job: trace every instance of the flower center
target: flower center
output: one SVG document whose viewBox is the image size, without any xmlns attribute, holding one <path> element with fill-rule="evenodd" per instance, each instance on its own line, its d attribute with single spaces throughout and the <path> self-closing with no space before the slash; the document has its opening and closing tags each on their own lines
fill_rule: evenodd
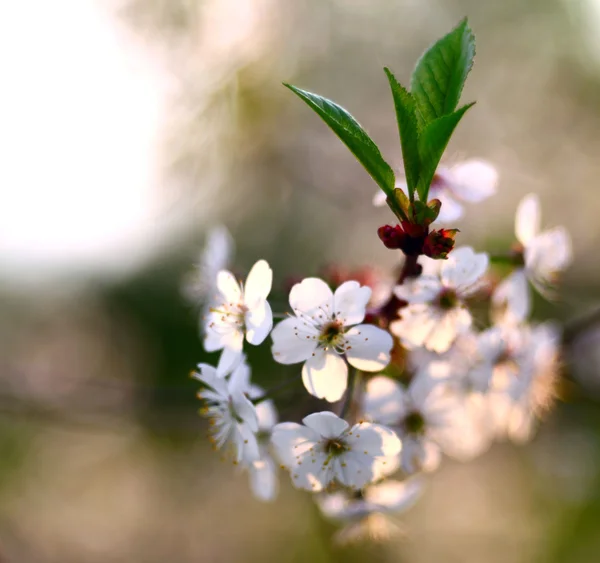
<svg viewBox="0 0 600 563">
<path fill-rule="evenodd" d="M 456 293 L 453 289 L 448 288 L 444 288 L 438 295 L 437 300 L 437 305 L 440 309 L 445 310 L 450 310 L 458 305 L 458 297 Z"/>
<path fill-rule="evenodd" d="M 319 340 L 322 344 L 334 346 L 338 345 L 342 339 L 343 331 L 343 325 L 339 320 L 334 320 L 329 322 L 322 327 L 320 335 Z"/>
<path fill-rule="evenodd" d="M 410 413 L 405 417 L 404 422 L 404 426 L 407 432 L 411 434 L 421 434 L 424 432 L 426 424 L 424 418 L 421 413 L 415 411 Z"/>
<path fill-rule="evenodd" d="M 345 442 L 339 438 L 335 438 L 327 440 L 324 446 L 325 451 L 329 457 L 336 457 L 341 455 L 349 450 L 349 448 Z"/>
</svg>

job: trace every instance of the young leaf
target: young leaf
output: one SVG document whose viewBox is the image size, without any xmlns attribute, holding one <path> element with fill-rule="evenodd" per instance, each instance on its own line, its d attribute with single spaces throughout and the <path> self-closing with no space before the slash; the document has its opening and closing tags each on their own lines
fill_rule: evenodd
<svg viewBox="0 0 600 563">
<path fill-rule="evenodd" d="M 475 43 L 474 36 L 465 18 L 456 28 L 429 48 L 422 56 L 418 62 L 411 78 L 411 92 L 416 103 L 417 117 L 420 128 L 425 127 L 429 122 L 455 111 L 468 73 L 472 66 L 475 53 Z"/>
<path fill-rule="evenodd" d="M 398 82 L 390 70 L 386 67 L 384 69 L 389 81 L 393 96 L 402 150 L 403 162 L 410 200 L 414 200 L 414 194 L 418 181 L 421 166 L 418 147 L 418 134 L 417 123 L 415 113 L 415 103 L 410 93 L 402 86 Z"/>
<path fill-rule="evenodd" d="M 346 145 L 375 181 L 388 196 L 393 195 L 395 180 L 394 172 L 389 165 L 383 158 L 377 146 L 367 134 L 357 121 L 343 108 L 331 101 L 318 95 L 305 91 L 294 86 L 284 83 L 284 85 L 297 95 L 318 114 L 321 118 Z"/>
<path fill-rule="evenodd" d="M 471 103 L 448 115 L 439 118 L 429 123 L 423 130 L 419 138 L 419 151 L 422 164 L 421 172 L 417 189 L 420 201 L 426 202 L 431 182 L 444 151 L 456 126 L 467 110 L 475 104 Z"/>
</svg>

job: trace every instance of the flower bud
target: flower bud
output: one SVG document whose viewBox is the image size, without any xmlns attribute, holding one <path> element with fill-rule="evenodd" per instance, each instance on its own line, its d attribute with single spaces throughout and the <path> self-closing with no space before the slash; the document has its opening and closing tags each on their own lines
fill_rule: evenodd
<svg viewBox="0 0 600 563">
<path fill-rule="evenodd" d="M 460 231 L 457 229 L 439 229 L 429 233 L 424 242 L 423 247 L 423 254 L 434 259 L 446 259 L 449 253 L 454 246 L 456 233 Z"/>
<path fill-rule="evenodd" d="M 400 226 L 398 224 L 394 227 L 390 225 L 386 225 L 378 228 L 378 235 L 381 240 L 387 248 L 392 249 L 401 249 L 403 245 L 406 238 L 406 235 Z"/>
</svg>

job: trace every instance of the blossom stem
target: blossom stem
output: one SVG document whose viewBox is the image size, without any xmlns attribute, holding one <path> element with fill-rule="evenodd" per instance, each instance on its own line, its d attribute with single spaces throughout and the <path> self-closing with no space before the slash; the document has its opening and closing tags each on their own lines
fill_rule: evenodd
<svg viewBox="0 0 600 563">
<path fill-rule="evenodd" d="M 342 405 L 340 413 L 340 418 L 344 419 L 348 414 L 351 405 L 354 392 L 355 383 L 357 378 L 357 369 L 350 367 L 348 385 L 343 405 Z"/>
<path fill-rule="evenodd" d="M 276 385 L 267 391 L 262 395 L 258 397 L 251 399 L 251 402 L 256 405 L 264 401 L 269 399 L 278 392 L 301 379 L 301 374 L 300 374 L 284 381 Z"/>
</svg>

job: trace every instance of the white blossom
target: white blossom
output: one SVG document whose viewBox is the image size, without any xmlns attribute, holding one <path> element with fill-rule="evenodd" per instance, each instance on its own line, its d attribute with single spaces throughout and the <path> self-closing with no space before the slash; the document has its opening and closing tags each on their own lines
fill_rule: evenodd
<svg viewBox="0 0 600 563">
<path fill-rule="evenodd" d="M 271 330 L 273 323 L 272 311 L 267 300 L 272 284 L 272 271 L 266 260 L 260 260 L 253 265 L 243 287 L 229 271 L 221 270 L 217 276 L 217 287 L 219 294 L 205 321 L 205 331 L 204 346 L 207 351 L 223 350 L 218 368 L 220 376 L 226 373 L 238 363 L 242 354 L 244 333 L 249 344 L 260 345 L 265 339 Z"/>
<path fill-rule="evenodd" d="M 402 442 L 401 465 L 404 471 L 409 474 L 419 471 L 434 471 L 439 466 L 442 452 L 461 460 L 469 459 L 483 451 L 482 437 L 474 426 L 474 422 L 464 404 L 463 397 L 446 379 L 433 376 L 430 367 L 416 374 L 406 388 L 396 381 L 384 376 L 373 377 L 368 383 L 363 401 L 363 411 L 369 419 L 386 425 L 395 430 Z"/>
<path fill-rule="evenodd" d="M 247 374 L 247 366 L 242 361 L 228 379 L 222 378 L 215 368 L 207 364 L 198 364 L 198 371 L 193 373 L 193 377 L 205 384 L 207 388 L 198 392 L 198 397 L 206 402 L 206 407 L 200 412 L 209 419 L 210 429 L 210 439 L 216 449 L 224 449 L 232 454 L 235 462 L 245 466 L 259 460 L 258 444 L 256 435 L 259 429 L 258 416 L 256 407 L 247 396 L 248 383 Z"/>
<path fill-rule="evenodd" d="M 294 316 L 284 320 L 275 327 L 271 334 L 273 341 L 272 352 L 276 361 L 283 364 L 291 364 L 305 361 L 302 371 L 303 383 L 310 394 L 331 402 L 339 400 L 347 389 L 348 368 L 345 360 L 357 369 L 370 372 L 380 371 L 389 363 L 393 340 L 389 333 L 372 325 L 360 324 L 364 319 L 371 289 L 354 281 L 345 282 L 333 293 L 325 282 L 317 278 L 307 278 L 292 287 L 289 299 Z"/>
<path fill-rule="evenodd" d="M 516 211 L 515 233 L 520 246 L 517 251 L 523 262 L 522 266 L 517 267 L 513 273 L 500 283 L 494 294 L 493 301 L 496 322 L 522 322 L 528 317 L 531 307 L 531 299 L 527 282 L 531 283 L 539 293 L 548 298 L 553 298 L 553 289 L 559 274 L 567 268 L 572 260 L 571 240 L 564 226 L 541 231 L 541 213 L 539 199 L 535 194 L 529 194 L 523 198 Z"/>
<path fill-rule="evenodd" d="M 436 222 L 447 223 L 460 219 L 464 213 L 462 202 L 470 202 L 474 203 L 482 201 L 495 194 L 498 180 L 497 170 L 488 162 L 478 159 L 470 159 L 450 167 L 441 165 L 437 169 L 431 184 L 429 195 L 430 199 L 436 198 L 440 200 L 442 205 Z M 385 205 L 386 195 L 383 191 L 379 190 L 373 199 L 373 203 L 376 207 Z M 397 188 L 408 191 L 406 181 L 401 180 L 396 183 Z"/>
<path fill-rule="evenodd" d="M 331 483 L 335 482 L 352 489 L 359 489 L 383 476 L 377 463 L 385 458 L 396 455 L 400 450 L 400 441 L 394 432 L 384 426 L 362 422 L 350 427 L 348 423 L 333 413 L 326 411 L 309 415 L 303 419 L 304 426 L 292 422 L 278 424 L 273 430 L 272 441 L 277 455 L 281 462 L 290 472 L 294 485 L 298 488 L 316 492 L 321 491 Z"/>
<path fill-rule="evenodd" d="M 428 349 L 440 353 L 447 351 L 458 335 L 468 330 L 472 322 L 471 314 L 465 305 L 464 300 L 480 288 L 490 259 L 486 253 L 475 253 L 471 247 L 460 247 L 452 252 L 447 259 L 438 266 L 438 275 L 428 274 L 407 281 L 395 288 L 395 293 L 398 298 L 408 302 L 407 306 L 399 310 L 400 319 L 392 322 L 390 326 L 391 332 L 399 337 L 403 346 L 409 349 L 423 345 Z"/>
</svg>

